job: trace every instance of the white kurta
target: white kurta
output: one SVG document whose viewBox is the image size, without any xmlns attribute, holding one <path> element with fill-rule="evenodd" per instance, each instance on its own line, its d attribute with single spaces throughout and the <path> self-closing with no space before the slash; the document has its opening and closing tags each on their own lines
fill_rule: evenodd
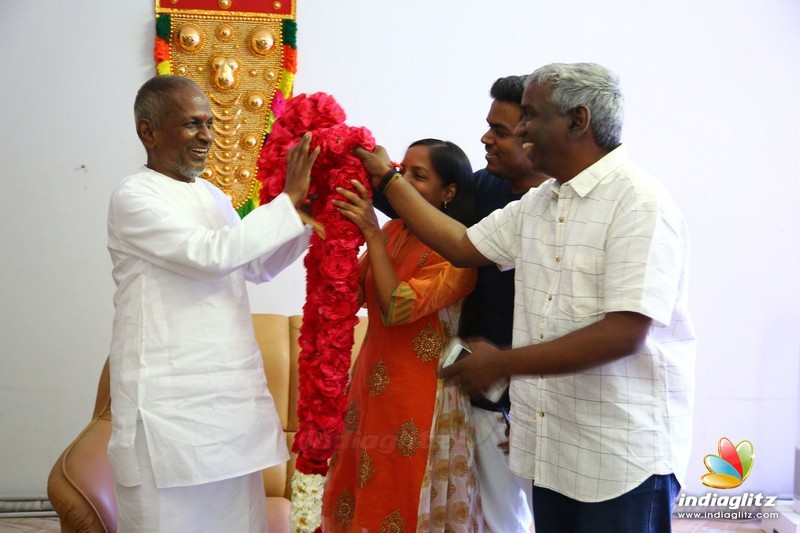
<svg viewBox="0 0 800 533">
<path fill-rule="evenodd" d="M 303 226 L 288 196 L 283 194 L 267 205 L 258 207 L 241 221 L 222 191 L 202 179 L 185 184 L 144 167 L 121 182 L 112 195 L 108 218 L 108 243 L 117 290 L 113 301 L 116 309 L 110 355 L 112 414 L 112 433 L 108 452 L 117 483 L 128 487 L 139 484 L 140 475 L 134 449 L 137 416 L 142 420 L 158 488 L 194 485 L 244 475 L 289 459 L 281 424 L 266 385 L 262 362 L 254 334 L 244 280 L 260 282 L 269 280 L 298 257 L 308 245 L 309 230 Z"/>
</svg>

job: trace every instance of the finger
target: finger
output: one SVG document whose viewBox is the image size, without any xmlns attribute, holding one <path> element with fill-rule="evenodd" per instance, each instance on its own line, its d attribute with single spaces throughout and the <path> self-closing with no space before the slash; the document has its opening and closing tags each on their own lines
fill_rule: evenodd
<svg viewBox="0 0 800 533">
<path fill-rule="evenodd" d="M 339 202 L 337 205 L 337 210 L 341 215 L 355 223 L 357 226 L 361 227 L 363 222 L 363 218 L 358 211 L 353 209 L 351 205 L 345 203 Z"/>
<path fill-rule="evenodd" d="M 348 190 L 341 187 L 336 187 L 336 191 L 352 203 L 362 199 L 353 192 Z"/>
<path fill-rule="evenodd" d="M 355 222 L 355 214 L 351 212 L 341 208 L 337 208 L 337 211 L 343 216 L 348 219 Z"/>
<path fill-rule="evenodd" d="M 303 152 L 297 152 L 292 160 L 287 161 L 287 166 L 291 164 L 296 168 L 298 175 L 305 176 L 310 174 L 316 159 L 319 154 L 321 149 L 320 147 L 316 147 L 310 154 Z M 299 144 L 294 148 L 301 148 Z"/>
<path fill-rule="evenodd" d="M 354 155 L 363 161 L 371 155 L 371 153 L 362 147 L 361 146 L 357 146 L 350 152 Z"/>
<path fill-rule="evenodd" d="M 321 147 L 317 146 L 311 153 L 308 157 L 306 161 L 308 169 L 310 170 L 314 163 L 317 157 L 321 151 Z"/>
<path fill-rule="evenodd" d="M 353 205 L 347 202 L 342 201 L 334 199 L 330 202 L 341 211 L 347 211 L 349 212 L 353 210 Z"/>
<path fill-rule="evenodd" d="M 299 164 L 300 160 L 300 153 L 302 138 L 297 144 L 293 146 L 287 151 L 286 158 L 287 166 L 295 166 Z"/>
<path fill-rule="evenodd" d="M 362 183 L 357 180 L 353 179 L 351 182 L 360 195 L 361 199 L 367 200 L 369 197 L 369 193 Z"/>
<path fill-rule="evenodd" d="M 310 144 L 311 138 L 311 133 L 306 131 L 301 138 L 298 144 L 299 149 L 304 153 L 308 153 L 308 148 Z"/>
<path fill-rule="evenodd" d="M 311 136 L 310 132 L 306 132 L 300 139 L 296 145 L 289 149 L 287 155 L 287 159 L 290 155 L 294 158 L 300 157 L 300 154 L 306 155 L 309 147 Z"/>
<path fill-rule="evenodd" d="M 461 363 L 454 363 L 450 365 L 439 370 L 438 375 L 439 379 L 450 379 L 457 376 L 460 372 L 459 365 Z"/>
</svg>

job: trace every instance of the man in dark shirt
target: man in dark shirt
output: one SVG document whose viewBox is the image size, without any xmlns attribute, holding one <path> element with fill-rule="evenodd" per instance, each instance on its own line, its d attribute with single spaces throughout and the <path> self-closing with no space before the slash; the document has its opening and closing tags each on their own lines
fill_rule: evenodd
<svg viewBox="0 0 800 533">
<path fill-rule="evenodd" d="M 486 149 L 486 168 L 476 172 L 476 216 L 480 220 L 509 203 L 520 199 L 528 190 L 541 184 L 548 176 L 531 171 L 531 164 L 519 138 L 512 134 L 521 117 L 520 105 L 526 76 L 509 76 L 497 79 L 489 91 L 493 100 L 486 119 L 489 127 L 481 139 Z M 532 519 L 529 506 L 530 483 L 515 475 L 509 470 L 507 457 L 503 448 L 507 443 L 505 418 L 509 414 L 510 402 L 507 389 L 499 402 L 473 401 L 473 414 L 476 436 L 478 473 L 484 513 L 485 530 L 491 532 L 527 532 Z M 496 265 L 479 266 L 476 288 L 466 300 L 462 312 L 460 335 L 464 338 L 483 337 L 498 346 L 511 346 L 514 302 L 514 270 L 501 271 Z"/>
<path fill-rule="evenodd" d="M 486 119 L 490 129 L 480 138 L 486 149 L 486 168 L 475 172 L 476 200 L 476 217 L 480 219 L 511 202 L 520 199 L 531 187 L 536 187 L 548 178 L 544 175 L 532 171 L 530 162 L 519 138 L 512 134 L 521 116 L 520 104 L 526 76 L 508 76 L 496 80 L 490 91 L 493 100 Z M 514 284 L 514 270 L 503 272 L 493 265 L 480 267 L 477 288 L 466 302 L 462 320 L 461 335 L 467 337 L 482 337 L 499 346 L 511 345 Z"/>
</svg>

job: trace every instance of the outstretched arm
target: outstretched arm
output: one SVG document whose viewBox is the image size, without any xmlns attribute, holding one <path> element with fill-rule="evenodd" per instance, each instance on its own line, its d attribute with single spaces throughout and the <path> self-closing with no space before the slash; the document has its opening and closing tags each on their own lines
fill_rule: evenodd
<svg viewBox="0 0 800 533">
<path fill-rule="evenodd" d="M 470 267 L 491 264 L 474 246 L 467 236 L 465 226 L 437 209 L 425 200 L 410 183 L 400 177 L 395 177 L 383 191 L 394 209 L 403 220 L 408 228 L 421 240 L 454 265 L 460 267 Z M 380 185 L 381 180 L 392 167 L 391 161 L 384 147 L 377 146 L 373 152 L 369 152 L 359 147 L 352 152 L 361 159 L 371 176 L 371 184 L 376 188 Z"/>
</svg>

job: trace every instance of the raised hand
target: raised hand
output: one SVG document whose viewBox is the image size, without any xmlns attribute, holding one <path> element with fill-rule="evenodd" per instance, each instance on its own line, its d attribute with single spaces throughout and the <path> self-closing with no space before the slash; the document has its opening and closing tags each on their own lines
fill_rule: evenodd
<svg viewBox="0 0 800 533">
<path fill-rule="evenodd" d="M 371 185 L 376 188 L 384 174 L 393 167 L 391 160 L 385 148 L 381 146 L 376 145 L 372 152 L 370 152 L 361 147 L 356 147 L 351 153 L 361 160 L 371 177 Z"/>
<path fill-rule="evenodd" d="M 347 200 L 345 201 L 333 199 L 332 202 L 343 216 L 353 221 L 360 230 L 366 239 L 382 234 L 381 233 L 377 218 L 367 190 L 361 183 L 356 180 L 351 180 L 356 191 L 355 193 L 342 188 L 337 188 L 337 192 Z"/>
<path fill-rule="evenodd" d="M 298 144 L 289 150 L 286 157 L 287 166 L 285 187 L 284 192 L 288 194 L 296 206 L 304 199 L 310 184 L 310 173 L 313 166 L 314 162 L 320 151 L 320 147 L 315 148 L 309 155 L 309 148 L 311 140 L 311 133 L 307 132 L 303 136 Z"/>
</svg>

